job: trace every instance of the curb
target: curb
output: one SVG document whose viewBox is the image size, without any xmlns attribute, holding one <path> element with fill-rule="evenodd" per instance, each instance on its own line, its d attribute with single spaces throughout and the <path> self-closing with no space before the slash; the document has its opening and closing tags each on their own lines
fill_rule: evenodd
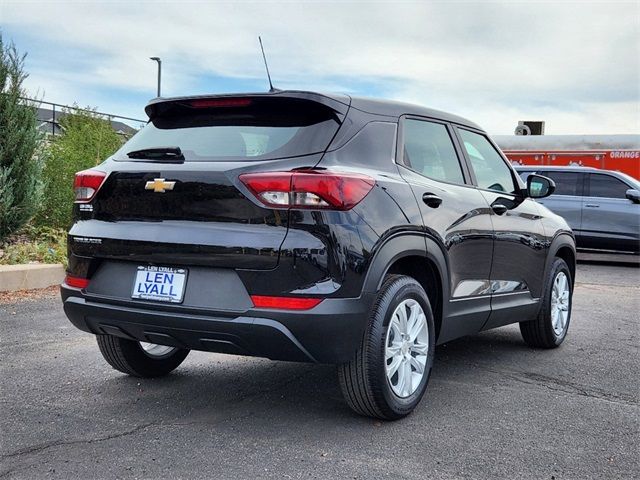
<svg viewBox="0 0 640 480">
<path fill-rule="evenodd" d="M 24 264 L 20 265 L 0 265 L 0 292 L 25 290 L 38 289 L 60 284 L 63 280 L 65 275 L 65 270 L 63 264 Z"/>
</svg>

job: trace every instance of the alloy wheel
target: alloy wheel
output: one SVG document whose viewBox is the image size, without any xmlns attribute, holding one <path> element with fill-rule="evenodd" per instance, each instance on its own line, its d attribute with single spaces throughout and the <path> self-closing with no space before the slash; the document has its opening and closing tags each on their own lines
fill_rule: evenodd
<svg viewBox="0 0 640 480">
<path fill-rule="evenodd" d="M 146 342 L 138 342 L 146 354 L 152 357 L 163 357 L 171 353 L 175 350 L 175 347 L 168 346 L 155 344 Z"/>
<path fill-rule="evenodd" d="M 425 374 L 427 358 L 429 351 L 429 336 L 426 316 L 421 306 L 416 300 L 406 299 L 399 304 L 394 311 L 388 326 L 385 345 L 385 368 L 387 379 L 393 391 L 398 397 L 405 398 L 413 394 L 418 388 Z"/>
<path fill-rule="evenodd" d="M 564 272 L 560 271 L 554 279 L 551 295 L 551 319 L 552 327 L 556 336 L 560 337 L 563 335 L 567 325 L 570 311 L 570 295 L 569 282 L 567 276 Z"/>
</svg>

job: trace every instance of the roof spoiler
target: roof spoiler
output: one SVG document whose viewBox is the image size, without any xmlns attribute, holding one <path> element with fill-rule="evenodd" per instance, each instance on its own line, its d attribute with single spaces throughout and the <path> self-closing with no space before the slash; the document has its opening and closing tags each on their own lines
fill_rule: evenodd
<svg viewBox="0 0 640 480">
<path fill-rule="evenodd" d="M 324 105 L 334 110 L 341 120 L 346 115 L 351 103 L 351 97 L 344 95 L 328 95 L 314 92 L 296 91 L 275 91 L 277 92 L 259 93 L 242 93 L 215 95 L 189 96 L 166 98 L 156 98 L 150 101 L 144 109 L 149 118 L 152 119 L 166 108 L 171 104 L 214 101 L 219 100 L 222 104 L 226 101 L 231 103 L 238 99 L 270 98 L 297 99 L 311 101 Z"/>
</svg>

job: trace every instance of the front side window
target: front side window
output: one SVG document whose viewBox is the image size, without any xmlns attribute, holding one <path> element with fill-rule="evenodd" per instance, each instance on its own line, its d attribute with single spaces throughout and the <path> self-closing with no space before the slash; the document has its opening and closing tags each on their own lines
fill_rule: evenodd
<svg viewBox="0 0 640 480">
<path fill-rule="evenodd" d="M 617 198 L 626 198 L 626 192 L 630 187 L 623 182 L 612 176 L 603 174 L 589 174 L 589 196 L 594 197 Z"/>
<path fill-rule="evenodd" d="M 522 180 L 526 183 L 528 177 L 534 173 L 536 172 L 531 171 L 523 171 L 519 170 L 518 173 Z"/>
<path fill-rule="evenodd" d="M 485 136 L 467 130 L 459 129 L 460 136 L 473 168 L 479 188 L 501 192 L 510 193 L 515 193 L 515 187 L 513 178 L 509 167 Z"/>
<path fill-rule="evenodd" d="M 464 184 L 464 179 L 460 163 L 451 138 L 445 125 L 421 120 L 407 119 L 403 122 L 404 140 L 404 154 L 403 163 L 412 170 L 424 176 L 438 180 L 454 183 Z"/>
<path fill-rule="evenodd" d="M 550 178 L 556 183 L 556 188 L 553 195 L 579 196 L 582 195 L 582 181 L 583 183 L 582 173 L 578 172 L 565 172 L 545 171 L 541 171 L 540 174 Z"/>
</svg>

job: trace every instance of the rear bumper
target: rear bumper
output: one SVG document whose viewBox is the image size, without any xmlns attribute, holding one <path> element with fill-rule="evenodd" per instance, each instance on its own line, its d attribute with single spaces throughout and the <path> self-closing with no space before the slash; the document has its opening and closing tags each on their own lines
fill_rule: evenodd
<svg viewBox="0 0 640 480">
<path fill-rule="evenodd" d="M 100 297 L 63 284 L 61 290 L 65 314 L 78 329 L 95 334 L 109 334 L 129 339 L 179 347 L 187 349 L 263 357 L 278 360 L 326 363 L 342 363 L 351 359 L 362 338 L 373 299 L 372 295 L 348 299 L 326 299 L 312 310 L 291 312 L 278 310 L 250 309 L 240 314 L 227 312 L 215 312 L 205 309 L 184 308 L 179 306 Z"/>
</svg>

